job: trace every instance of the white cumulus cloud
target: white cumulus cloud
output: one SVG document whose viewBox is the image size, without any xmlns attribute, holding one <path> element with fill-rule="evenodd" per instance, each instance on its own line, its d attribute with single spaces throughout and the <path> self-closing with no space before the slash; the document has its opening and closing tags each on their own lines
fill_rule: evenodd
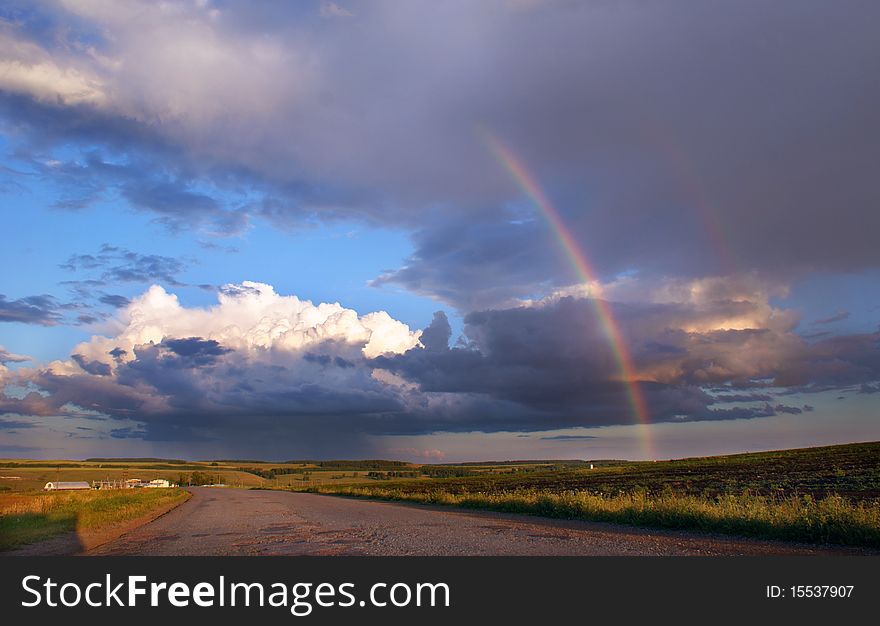
<svg viewBox="0 0 880 626">
<path fill-rule="evenodd" d="M 371 358 L 384 354 L 399 354 L 419 345 L 420 330 L 414 330 L 382 311 L 362 315 L 337 303 L 313 303 L 295 296 L 278 294 L 270 284 L 246 281 L 237 285 L 225 285 L 220 291 L 217 305 L 208 308 L 184 307 L 175 296 L 156 284 L 124 308 L 110 327 L 110 336 L 96 336 L 72 349 L 72 354 L 80 354 L 87 362 L 96 361 L 113 366 L 116 360 L 126 361 L 134 358 L 134 348 L 141 345 L 158 344 L 167 339 L 197 337 L 218 342 L 223 347 L 247 354 L 249 358 L 258 360 L 288 356 L 293 359 L 316 343 L 333 342 L 360 349 L 364 357 Z"/>
</svg>

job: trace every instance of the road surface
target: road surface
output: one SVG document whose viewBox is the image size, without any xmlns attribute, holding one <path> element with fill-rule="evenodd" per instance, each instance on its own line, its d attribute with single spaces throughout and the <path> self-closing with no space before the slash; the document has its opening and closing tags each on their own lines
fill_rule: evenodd
<svg viewBox="0 0 880 626">
<path fill-rule="evenodd" d="M 826 548 L 784 543 L 631 528 L 607 524 L 556 520 L 517 515 L 351 499 L 301 493 L 213 488 L 192 488 L 193 498 L 161 517 L 110 542 L 87 551 L 85 555 L 537 555 L 725 555 L 820 554 L 841 553 Z"/>
</svg>

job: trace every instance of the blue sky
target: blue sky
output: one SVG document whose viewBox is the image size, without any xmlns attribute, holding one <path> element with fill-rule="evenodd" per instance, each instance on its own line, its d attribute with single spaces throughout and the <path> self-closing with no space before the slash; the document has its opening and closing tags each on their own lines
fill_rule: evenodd
<svg viewBox="0 0 880 626">
<path fill-rule="evenodd" d="M 5 3 L 0 12 L 0 268 L 0 456 L 397 457 L 408 459 L 670 457 L 877 439 L 880 395 L 880 201 L 874 170 L 880 136 L 880 93 L 873 81 L 878 9 L 854 0 L 833 11 L 818 0 L 731 3 L 710 9 L 690 3 L 518 2 L 303 2 L 294 7 L 248 2 L 106 3 Z M 571 249 L 486 144 L 487 133 L 504 145 L 555 208 Z M 570 262 L 572 248 L 594 266 L 596 280 L 586 285 Z M 637 425 L 630 398 L 634 389 L 646 398 L 646 425 Z M 620 332 L 609 337 L 595 300 L 605 300 Z M 632 371 L 619 371 L 620 351 L 631 356 Z"/>
<path fill-rule="evenodd" d="M 318 302 L 340 302 L 359 311 L 394 310 L 396 318 L 416 328 L 425 327 L 442 304 L 394 286 L 370 287 L 369 282 L 390 268 L 398 267 L 413 248 L 405 231 L 343 220 L 329 222 L 311 221 L 280 230 L 260 218 L 252 220 L 245 231 L 233 237 L 213 237 L 191 232 L 170 233 L 148 213 L 138 212 L 113 196 L 76 210 L 58 208 L 66 189 L 47 181 L 16 156 L 8 141 L 3 141 L 3 164 L 10 187 L 3 193 L 5 225 L 17 236 L 0 251 L 0 262 L 5 267 L 28 266 L 28 272 L 10 272 L 4 276 L 3 293 L 12 300 L 38 293 L 51 295 L 63 301 L 75 299 L 64 285 L 65 281 L 88 279 L 96 272 L 78 274 L 62 267 L 72 255 L 94 253 L 107 244 L 144 254 L 155 254 L 182 260 L 184 267 L 177 278 L 190 285 L 176 292 L 188 306 L 206 306 L 216 301 L 216 294 L 197 285 L 218 285 L 252 280 L 272 284 L 280 291 Z M 12 351 L 23 351 L 43 361 L 67 357 L 70 345 L 89 338 L 92 326 L 77 327 L 65 325 L 47 328 L 22 325 L 4 325 L 0 327 L 0 344 Z M 143 291 L 144 283 L 114 284 L 113 293 L 132 298 Z M 76 160 L 79 152 L 66 149 L 56 155 Z M 83 152 L 94 150 L 96 146 L 81 146 Z M 451 315 L 461 329 L 460 317 Z"/>
</svg>

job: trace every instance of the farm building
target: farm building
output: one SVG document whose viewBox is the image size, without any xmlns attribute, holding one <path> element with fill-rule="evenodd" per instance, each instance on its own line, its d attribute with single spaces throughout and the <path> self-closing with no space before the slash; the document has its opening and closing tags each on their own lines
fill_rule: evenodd
<svg viewBox="0 0 880 626">
<path fill-rule="evenodd" d="M 47 491 L 58 490 L 87 490 L 91 488 L 88 482 L 84 481 L 69 482 L 61 481 L 55 482 L 47 482 L 43 489 Z"/>
<path fill-rule="evenodd" d="M 96 489 L 120 489 L 143 488 L 169 488 L 174 486 L 168 479 L 154 479 L 149 481 L 145 481 L 140 479 L 129 479 L 127 480 L 114 480 L 94 481 L 92 485 Z"/>
</svg>

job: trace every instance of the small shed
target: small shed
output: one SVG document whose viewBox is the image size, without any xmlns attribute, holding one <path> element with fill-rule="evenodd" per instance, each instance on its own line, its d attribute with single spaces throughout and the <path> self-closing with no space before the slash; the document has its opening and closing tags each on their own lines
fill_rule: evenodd
<svg viewBox="0 0 880 626">
<path fill-rule="evenodd" d="M 60 481 L 56 482 L 47 482 L 43 489 L 47 491 L 60 490 L 87 490 L 91 488 L 88 482 L 84 481 Z"/>
</svg>

